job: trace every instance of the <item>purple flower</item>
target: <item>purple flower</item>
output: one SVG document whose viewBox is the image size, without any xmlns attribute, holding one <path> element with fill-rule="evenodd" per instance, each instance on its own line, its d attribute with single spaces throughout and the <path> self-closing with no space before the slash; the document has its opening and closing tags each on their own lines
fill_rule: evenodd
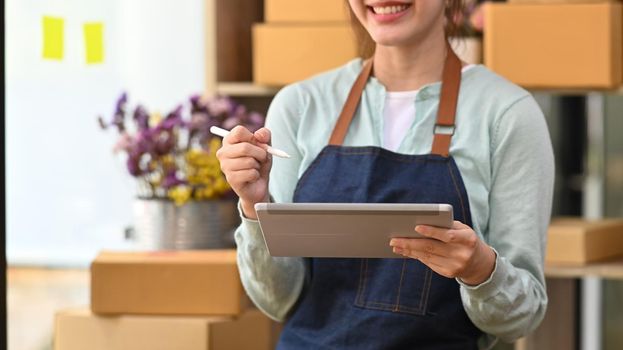
<svg viewBox="0 0 623 350">
<path fill-rule="evenodd" d="M 235 109 L 236 105 L 230 98 L 218 96 L 207 101 L 207 108 L 210 115 L 215 116 L 220 116 L 229 114 Z"/>
<path fill-rule="evenodd" d="M 191 114 L 197 113 L 200 112 L 207 112 L 207 108 L 206 104 L 202 100 L 200 95 L 192 95 L 189 100 L 191 105 Z"/>
<path fill-rule="evenodd" d="M 121 134 L 113 148 L 113 152 L 116 153 L 123 150 L 124 151 L 129 152 L 131 148 L 132 142 L 132 137 L 125 131 L 121 133 Z"/>
<path fill-rule="evenodd" d="M 230 130 L 241 123 L 242 119 L 238 117 L 240 116 L 231 116 L 223 121 L 222 126 L 225 129 Z"/>
<path fill-rule="evenodd" d="M 176 126 L 183 126 L 186 124 L 182 118 L 182 106 L 180 105 L 173 111 L 169 113 L 165 119 L 160 122 L 156 129 L 159 131 L 162 130 L 172 130 Z"/>
<path fill-rule="evenodd" d="M 210 140 L 216 137 L 209 132 L 209 128 L 214 125 L 229 129 L 242 124 L 254 132 L 264 124 L 264 118 L 262 114 L 250 111 L 244 106 L 225 96 L 206 98 L 194 94 L 186 101 L 187 105 L 180 105 L 171 111 L 156 126 L 150 125 L 150 117 L 146 108 L 138 104 L 132 111 L 128 111 L 128 96 L 124 92 L 117 100 L 111 122 L 107 124 L 106 119 L 98 116 L 98 121 L 103 130 L 113 125 L 119 130 L 119 136 L 114 146 L 114 152 L 125 151 L 127 155 L 126 166 L 132 176 L 149 182 L 153 196 L 162 195 L 163 191 L 182 185 L 191 186 L 181 170 L 184 166 L 182 154 L 189 149 L 199 146 L 205 149 L 210 146 Z M 125 121 L 136 123 L 136 127 L 131 129 L 134 133 L 127 132 Z M 155 176 L 163 178 L 161 184 L 151 183 Z M 233 191 L 229 191 L 225 196 L 233 196 Z M 187 106 L 189 112 L 184 116 Z"/>
<path fill-rule="evenodd" d="M 248 117 L 245 123 L 249 129 L 253 132 L 254 132 L 261 128 L 264 124 L 265 120 L 263 115 L 257 112 L 252 112 L 248 114 Z"/>
<path fill-rule="evenodd" d="M 186 184 L 186 181 L 183 180 L 178 177 L 175 171 L 176 170 L 170 170 L 166 175 L 162 183 L 162 187 L 166 189 L 170 189 L 171 188 L 179 185 Z"/>
<path fill-rule="evenodd" d="M 149 115 L 145 108 L 140 105 L 135 108 L 135 110 L 133 114 L 133 118 L 137 125 L 138 130 L 145 130 L 149 129 Z"/>
<path fill-rule="evenodd" d="M 193 131 L 202 129 L 209 128 L 210 124 L 214 124 L 214 123 L 206 112 L 194 112 L 191 116 L 191 117 L 189 125 L 189 130 Z"/>
<path fill-rule="evenodd" d="M 126 162 L 126 165 L 129 172 L 132 176 L 137 177 L 143 174 L 143 171 L 140 166 L 140 162 L 142 154 L 134 152 L 133 152 L 131 153 L 130 153 Z"/>
<path fill-rule="evenodd" d="M 157 134 L 155 138 L 154 149 L 155 154 L 161 156 L 173 152 L 176 144 L 176 139 L 172 132 L 168 130 L 162 130 Z"/>
<path fill-rule="evenodd" d="M 106 129 L 107 127 L 112 125 L 116 126 L 119 132 L 121 133 L 125 131 L 124 119 L 126 110 L 127 98 L 127 94 L 124 92 L 118 99 L 115 106 L 115 110 L 113 114 L 112 120 L 110 123 L 106 123 L 102 117 L 99 117 L 98 120 L 99 124 L 102 129 Z"/>
</svg>

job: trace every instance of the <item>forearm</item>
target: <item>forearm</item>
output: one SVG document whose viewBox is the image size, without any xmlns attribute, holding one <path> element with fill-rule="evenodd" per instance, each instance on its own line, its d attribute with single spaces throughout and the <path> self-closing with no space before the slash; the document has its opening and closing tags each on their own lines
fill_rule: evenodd
<svg viewBox="0 0 623 350">
<path fill-rule="evenodd" d="M 523 336 L 541 322 L 546 310 L 547 302 L 547 297 L 544 285 L 528 271 L 514 266 L 506 259 L 498 255 L 494 271 L 488 280 L 477 286 L 469 286 L 461 283 L 461 297 L 467 314 L 477 327 L 486 333 L 496 336 L 507 342 L 511 342 Z"/>
<path fill-rule="evenodd" d="M 242 283 L 247 293 L 256 306 L 270 317 L 278 321 L 283 321 L 300 296 L 305 278 L 305 264 L 303 258 L 278 258 L 270 256 L 260 230 L 259 225 L 256 221 L 243 218 L 243 222 L 237 230 L 235 236 L 237 247 L 237 254 L 238 266 Z"/>
<path fill-rule="evenodd" d="M 492 182 L 489 194 L 489 211 L 488 224 L 482 238 L 496 250 L 496 267 L 488 280 L 475 287 L 461 285 L 461 295 L 467 314 L 481 330 L 507 341 L 512 341 L 534 330 L 544 317 L 547 305 L 547 298 L 543 268 L 547 230 L 551 212 L 554 172 L 554 159 L 545 121 L 533 98 L 525 98 L 512 105 L 499 119 L 492 131 Z"/>
</svg>

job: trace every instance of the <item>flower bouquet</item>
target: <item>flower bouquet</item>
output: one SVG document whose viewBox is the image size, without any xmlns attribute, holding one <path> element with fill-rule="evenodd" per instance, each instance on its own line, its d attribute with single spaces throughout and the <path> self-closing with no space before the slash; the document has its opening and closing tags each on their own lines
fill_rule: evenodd
<svg viewBox="0 0 623 350">
<path fill-rule="evenodd" d="M 118 100 L 111 121 L 107 122 L 99 116 L 100 126 L 104 129 L 115 127 L 120 136 L 113 149 L 115 153 L 124 152 L 126 156 L 126 165 L 128 172 L 138 181 L 138 198 L 171 199 L 179 206 L 190 200 L 205 200 L 230 198 L 234 195 L 224 177 L 215 154 L 221 145 L 221 138 L 208 132 L 211 126 L 218 126 L 225 129 L 230 129 L 237 125 L 242 125 L 254 132 L 264 124 L 264 117 L 260 113 L 247 111 L 246 107 L 236 103 L 228 97 L 219 96 L 208 98 L 203 98 L 197 95 L 190 97 L 187 108 L 181 104 L 163 118 L 159 113 L 150 113 L 140 104 L 129 114 L 127 93 L 123 93 Z"/>
<path fill-rule="evenodd" d="M 163 117 L 157 113 L 149 113 L 144 106 L 138 105 L 131 110 L 128 105 L 128 96 L 124 93 L 118 99 L 111 119 L 107 121 L 99 116 L 99 124 L 104 129 L 115 128 L 119 137 L 113 149 L 116 154 L 123 154 L 128 173 L 138 182 L 137 199 L 134 204 L 134 239 L 141 249 L 200 249 L 233 247 L 233 231 L 239 222 L 234 193 L 228 185 L 215 154 L 221 146 L 221 138 L 208 132 L 211 126 L 218 126 L 228 130 L 240 124 L 255 132 L 264 124 L 264 116 L 256 112 L 249 112 L 245 107 L 224 96 L 208 97 L 193 96 L 184 104 L 178 106 Z"/>
</svg>

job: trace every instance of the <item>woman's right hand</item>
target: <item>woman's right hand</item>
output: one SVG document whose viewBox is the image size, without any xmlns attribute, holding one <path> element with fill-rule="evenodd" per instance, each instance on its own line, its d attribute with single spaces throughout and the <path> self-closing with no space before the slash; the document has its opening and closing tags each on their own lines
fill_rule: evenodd
<svg viewBox="0 0 623 350">
<path fill-rule="evenodd" d="M 242 126 L 235 126 L 223 140 L 222 147 L 217 151 L 216 155 L 220 162 L 221 169 L 225 175 L 228 182 L 240 199 L 241 207 L 245 216 L 252 219 L 258 218 L 253 205 L 260 202 L 268 202 L 269 198 L 268 186 L 269 174 L 272 164 L 272 156 L 266 151 L 266 147 L 270 144 L 271 134 L 268 129 L 262 128 L 253 133 Z"/>
</svg>

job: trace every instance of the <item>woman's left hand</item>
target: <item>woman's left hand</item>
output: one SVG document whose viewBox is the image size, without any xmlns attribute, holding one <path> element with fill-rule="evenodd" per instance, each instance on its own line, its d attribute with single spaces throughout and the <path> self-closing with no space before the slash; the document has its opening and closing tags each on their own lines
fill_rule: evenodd
<svg viewBox="0 0 623 350">
<path fill-rule="evenodd" d="M 463 282 L 469 285 L 479 285 L 489 278 L 495 266 L 496 255 L 492 248 L 482 241 L 470 227 L 458 221 L 454 221 L 453 226 L 449 229 L 423 225 L 416 226 L 414 230 L 426 238 L 392 238 L 389 245 L 393 247 L 394 253 L 419 260 L 437 273 L 449 278 L 458 278 Z"/>
</svg>

